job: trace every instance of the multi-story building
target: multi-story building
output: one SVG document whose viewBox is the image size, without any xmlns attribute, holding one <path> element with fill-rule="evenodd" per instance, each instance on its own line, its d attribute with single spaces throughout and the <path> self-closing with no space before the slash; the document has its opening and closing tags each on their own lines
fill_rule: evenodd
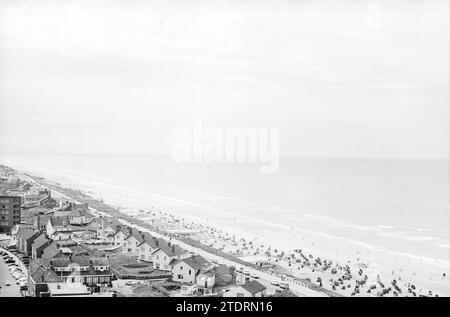
<svg viewBox="0 0 450 317">
<path fill-rule="evenodd" d="M 15 196 L 0 196 L 0 233 L 6 233 L 10 232 L 14 225 L 20 224 L 21 218 L 21 197 Z"/>
</svg>

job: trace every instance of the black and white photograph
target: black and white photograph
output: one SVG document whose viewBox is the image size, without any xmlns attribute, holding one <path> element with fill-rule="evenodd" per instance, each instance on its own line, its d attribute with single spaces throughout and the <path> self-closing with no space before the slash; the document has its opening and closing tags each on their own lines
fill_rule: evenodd
<svg viewBox="0 0 450 317">
<path fill-rule="evenodd" d="M 47 297 L 141 298 L 149 306 L 168 300 L 168 313 L 196 312 L 205 315 L 216 311 L 279 312 L 282 305 L 278 298 L 289 297 L 283 303 L 299 303 L 297 298 L 312 297 L 450 297 L 449 144 L 449 0 L 57 0 L 0 0 L 0 298 Z"/>
</svg>

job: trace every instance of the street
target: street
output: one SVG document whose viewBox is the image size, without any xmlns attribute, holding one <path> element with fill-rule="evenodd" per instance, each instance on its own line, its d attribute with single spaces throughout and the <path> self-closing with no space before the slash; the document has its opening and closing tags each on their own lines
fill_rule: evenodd
<svg viewBox="0 0 450 317">
<path fill-rule="evenodd" d="M 20 289 L 18 285 L 17 286 L 16 281 L 11 274 L 8 268 L 8 267 L 1 256 L 0 257 L 0 297 L 21 297 Z M 12 284 L 9 286 L 5 286 L 5 281 L 8 281 Z"/>
</svg>

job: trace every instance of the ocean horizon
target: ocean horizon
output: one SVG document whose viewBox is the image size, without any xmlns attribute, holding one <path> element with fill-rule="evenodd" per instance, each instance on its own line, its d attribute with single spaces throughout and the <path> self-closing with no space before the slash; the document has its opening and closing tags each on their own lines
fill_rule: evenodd
<svg viewBox="0 0 450 317">
<path fill-rule="evenodd" d="M 358 159 L 281 159 L 279 172 L 272 174 L 260 174 L 257 166 L 249 164 L 174 164 L 169 157 L 146 155 L 17 155 L 0 156 L 0 162 L 35 176 L 41 176 L 69 187 L 91 185 L 92 194 L 102 197 L 102 188 L 114 188 L 120 192 L 150 193 L 169 202 L 174 201 L 180 206 L 186 206 L 186 213 L 195 210 L 205 210 L 211 218 L 227 215 L 232 218 L 246 217 L 259 223 L 273 226 L 277 231 L 281 228 L 310 232 L 363 247 L 421 258 L 428 264 L 435 260 L 445 267 L 449 264 L 448 201 L 448 160 Z"/>
</svg>

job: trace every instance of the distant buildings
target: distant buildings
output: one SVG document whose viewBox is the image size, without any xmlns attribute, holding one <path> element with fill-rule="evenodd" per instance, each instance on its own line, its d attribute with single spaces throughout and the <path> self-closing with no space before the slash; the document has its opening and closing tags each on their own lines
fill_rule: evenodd
<svg viewBox="0 0 450 317">
<path fill-rule="evenodd" d="M 21 198 L 17 196 L 0 196 L 0 233 L 10 233 L 14 225 L 20 224 L 21 218 Z"/>
<path fill-rule="evenodd" d="M 24 208 L 40 207 L 52 209 L 58 205 L 57 201 L 51 197 L 51 191 L 45 188 L 36 188 L 32 187 L 29 191 L 23 194 L 24 200 L 23 202 Z"/>
<path fill-rule="evenodd" d="M 257 297 L 266 296 L 266 287 L 257 281 L 251 279 L 251 274 L 245 270 L 212 263 L 201 256 L 188 252 L 181 247 L 172 243 L 172 236 L 185 234 L 179 230 L 165 237 L 158 234 L 158 238 L 148 232 L 125 226 L 117 219 L 110 217 L 95 217 L 86 203 L 81 204 L 73 201 L 57 201 L 51 197 L 51 190 L 42 186 L 17 180 L 6 173 L 1 174 L 7 181 L 3 187 L 7 192 L 0 199 L 0 232 L 11 232 L 10 247 L 16 246 L 28 265 L 28 288 L 30 296 L 88 296 L 108 293 L 108 288 L 112 286 L 113 272 L 120 278 L 147 278 L 170 279 L 169 284 L 176 286 L 172 293 L 188 296 L 218 296 Z M 122 274 L 124 266 L 130 275 Z M 259 267 L 264 267 L 267 263 L 259 263 Z M 15 196 L 11 191 L 17 192 L 19 196 Z M 117 258 L 114 253 L 120 253 Z"/>
</svg>

